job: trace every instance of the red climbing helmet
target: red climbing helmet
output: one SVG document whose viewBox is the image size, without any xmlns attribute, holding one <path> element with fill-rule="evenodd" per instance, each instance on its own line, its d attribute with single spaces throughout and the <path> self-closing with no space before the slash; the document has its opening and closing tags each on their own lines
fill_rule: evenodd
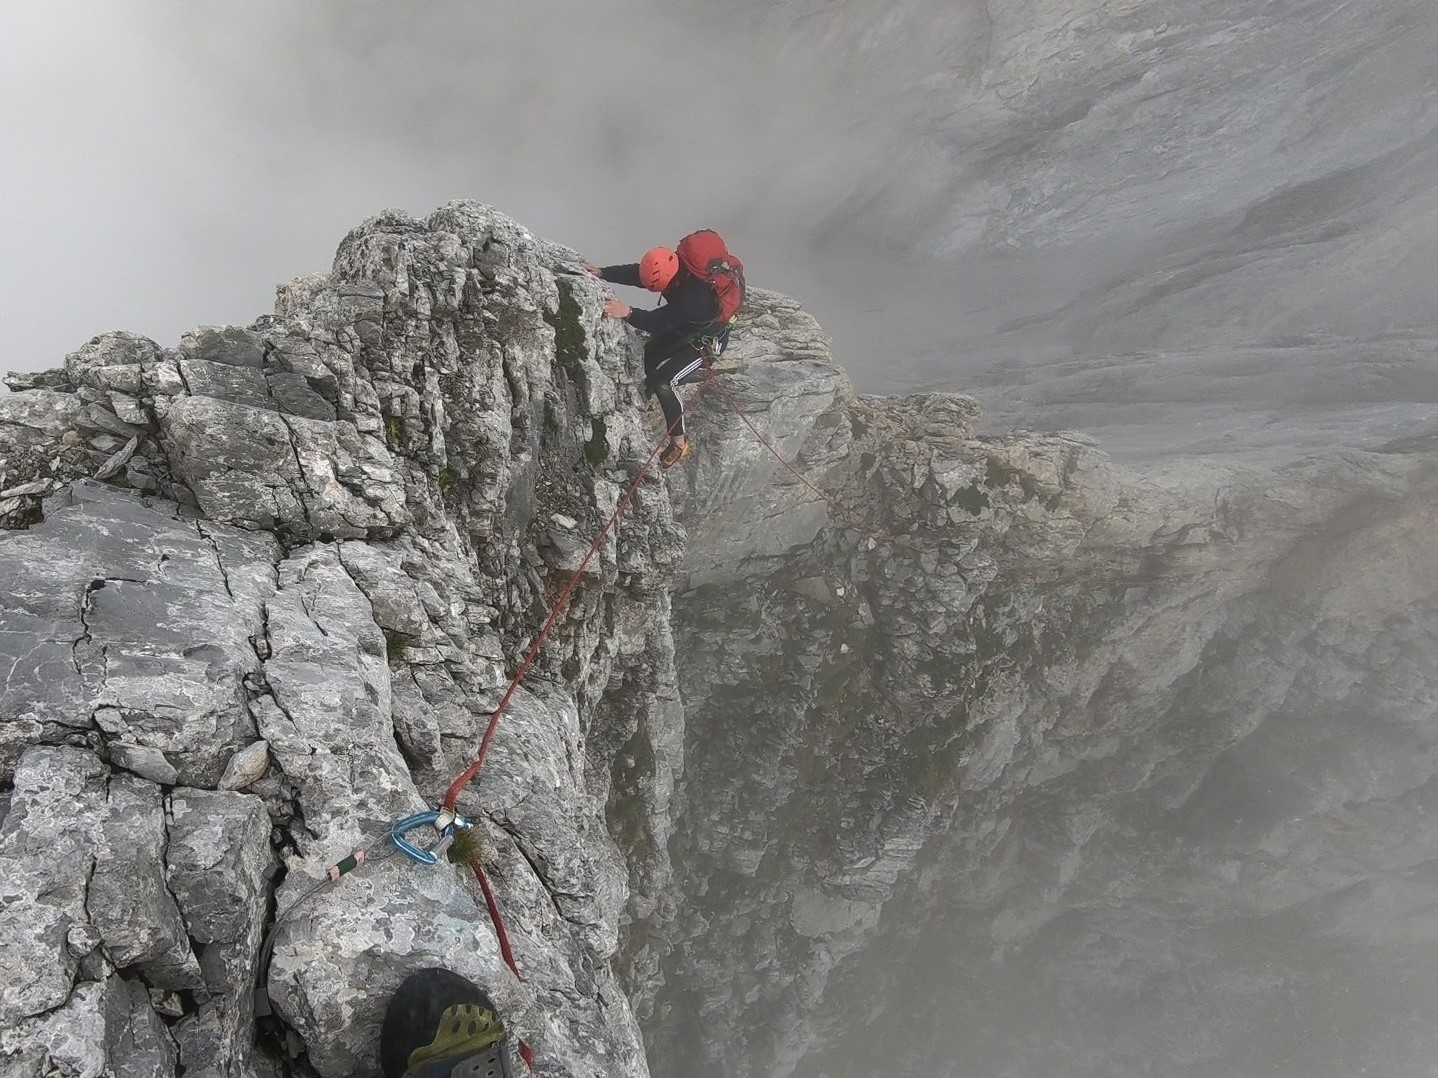
<svg viewBox="0 0 1438 1078">
<path fill-rule="evenodd" d="M 662 292 L 671 283 L 679 268 L 679 260 L 674 250 L 664 247 L 657 247 L 645 252 L 639 264 L 639 280 L 643 287 L 651 291 Z"/>
</svg>

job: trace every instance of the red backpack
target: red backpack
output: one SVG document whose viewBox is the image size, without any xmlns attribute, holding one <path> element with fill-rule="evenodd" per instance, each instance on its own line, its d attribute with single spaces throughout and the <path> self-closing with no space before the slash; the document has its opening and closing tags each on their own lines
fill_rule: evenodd
<svg viewBox="0 0 1438 1078">
<path fill-rule="evenodd" d="M 719 313 L 715 321 L 715 325 L 726 325 L 732 321 L 743 302 L 746 288 L 744 280 L 742 263 L 730 253 L 722 237 L 714 230 L 704 229 L 685 236 L 676 247 L 676 253 L 682 266 L 692 274 L 708 283 L 715 293 L 719 306 Z"/>
</svg>

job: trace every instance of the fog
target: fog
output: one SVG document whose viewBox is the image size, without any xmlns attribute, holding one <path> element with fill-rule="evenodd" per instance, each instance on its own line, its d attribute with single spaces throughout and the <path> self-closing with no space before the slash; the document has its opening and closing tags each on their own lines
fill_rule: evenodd
<svg viewBox="0 0 1438 1078">
<path fill-rule="evenodd" d="M 1435 381 L 1430 283 L 1438 269 L 1438 213 L 1431 63 L 1438 23 L 1426 2 L 1306 3 L 1010 4 L 797 0 L 787 3 L 472 3 L 139 3 L 105 9 L 66 1 L 8 7 L 0 19 L 0 105 L 9 209 L 3 224 L 6 368 L 44 369 L 96 332 L 125 327 L 169 344 L 193 325 L 248 321 L 269 310 L 276 283 L 326 267 L 347 228 L 387 206 L 422 214 L 454 197 L 484 200 L 598 261 L 619 261 L 698 226 L 719 227 L 746 261 L 751 282 L 796 296 L 834 336 L 836 354 L 863 390 L 951 389 L 979 396 L 992 428 L 1090 429 L 1121 457 L 1223 451 L 1275 463 L 1330 444 L 1374 444 L 1430 426 Z M 1112 374 L 1137 362 L 1143 392 Z M 1361 345 L 1394 339 L 1378 363 Z"/>
<path fill-rule="evenodd" d="M 1438 10 L 1430 0 L 746 0 L 723 5 L 652 0 L 386 3 L 348 0 L 96 4 L 51 0 L 0 11 L 0 127 L 8 208 L 0 224 L 4 370 L 50 368 L 94 333 L 127 328 L 169 345 L 194 325 L 246 323 L 270 310 L 277 283 L 326 268 L 347 229 L 387 206 L 422 215 L 451 199 L 480 199 L 598 262 L 623 261 L 699 226 L 719 228 L 746 262 L 750 283 L 794 295 L 834 335 L 836 356 L 863 391 L 953 390 L 979 397 L 990 429 L 1086 430 L 1120 460 L 1142 463 L 1216 455 L 1265 466 L 1438 430 L 1438 328 L 1432 292 L 1438 273 Z M 1224 771 L 1175 777 L 1201 790 L 1138 822 L 1083 863 L 1088 822 L 1073 822 L 1073 852 L 1044 830 L 1085 802 L 1064 790 L 1015 812 L 1017 887 L 1048 900 L 1044 872 L 1091 886 L 1094 907 L 1052 899 L 1053 937 L 997 975 L 984 963 L 998 928 L 954 922 L 934 900 L 973 866 L 938 858 L 887 914 L 879 940 L 904 962 L 851 968 L 809 1056 L 797 1047 L 788 1074 L 904 1073 L 902 1053 L 1018 1075 L 1024 1058 L 1063 1061 L 1071 1043 L 1102 1059 L 1112 1030 L 1127 1036 L 1131 1073 L 1165 1073 L 1152 1045 L 1202 1040 L 1183 1075 L 1242 1074 L 1258 1058 L 1282 1074 L 1319 1073 L 1352 1022 L 1353 1058 L 1400 1073 L 1427 1049 L 1431 944 L 1413 947 L 1392 1022 L 1347 1000 L 1377 993 L 1391 957 L 1408 955 L 1408 929 L 1359 893 L 1383 873 L 1355 870 L 1354 896 L 1314 884 L 1325 906 L 1288 941 L 1253 896 L 1251 928 L 1275 953 L 1249 966 L 1250 939 L 1216 914 L 1205 939 L 1157 850 L 1192 840 L 1193 889 L 1226 916 L 1229 872 L 1269 870 L 1283 917 L 1300 905 L 1292 866 L 1344 864 L 1341 844 L 1301 835 L 1275 855 L 1270 833 L 1216 842 L 1238 789 L 1266 812 L 1325 822 L 1328 802 L 1387 805 L 1372 791 L 1408 763 L 1426 768 L 1413 796 L 1353 841 L 1389 832 L 1431 842 L 1432 749 L 1425 737 L 1366 762 L 1378 665 L 1405 674 L 1384 721 L 1431 729 L 1431 605 L 1393 617 L 1364 642 L 1370 600 L 1356 585 L 1336 612 L 1312 613 L 1306 578 L 1292 609 L 1276 609 L 1259 583 L 1202 638 L 1256 659 L 1246 682 L 1203 655 L 1168 715 L 1179 747 L 1199 721 L 1233 720 Z M 1142 967 L 1110 1015 L 1082 995 L 1030 999 L 1044 965 L 1080 945 L 1093 910 L 1118 949 L 1068 957 L 1070 968 Z M 1252 1004 L 1290 991 L 1311 1045 L 1269 1044 L 1268 1012 Z M 1411 866 L 1395 852 L 1383 869 L 1411 900 L 1427 918 L 1433 859 Z M 1267 685 L 1290 682 L 1266 707 L 1286 723 L 1256 739 L 1241 720 Z M 1166 1029 L 1144 965 L 1198 1016 Z M 1362 969 L 1349 964 L 1350 920 L 1383 928 Z M 1352 635 L 1352 686 L 1308 688 L 1348 644 Z M 1431 561 L 1431 518 L 1404 530 L 1414 566 Z M 887 1001 L 860 1021 L 835 1002 L 875 991 Z M 1316 713 L 1333 728 L 1330 740 L 1294 756 Z M 1111 866 L 1141 902 L 1109 911 Z M 1312 800 L 1276 794 L 1278 773 L 1314 785 Z M 1113 696 L 1147 722 L 1143 682 Z M 971 1013 L 952 1021 L 943 992 L 957 984 Z M 1348 761 L 1364 780 L 1333 780 L 1328 760 Z M 1128 636 L 1111 644 L 1115 669 L 1127 670 Z M 1193 644 L 1173 615 L 1174 652 Z M 984 897 L 999 930 L 1011 913 Z M 1411 1054 L 1384 1056 L 1384 1034 Z M 750 764 L 715 764 L 720 780 Z M 1114 755 L 1151 747 L 1136 736 Z M 1050 1037 L 1049 1014 L 1072 1023 Z"/>
<path fill-rule="evenodd" d="M 24 371 L 52 366 L 91 334 L 124 327 L 169 343 L 192 325 L 248 321 L 269 309 L 276 283 L 327 267 L 340 237 L 363 218 L 388 206 L 422 214 L 452 198 L 475 198 L 498 206 L 538 232 L 604 261 L 623 261 L 697 226 L 720 227 L 746 259 L 754 283 L 791 292 L 825 310 L 809 247 L 865 148 L 793 61 L 769 65 L 711 13 L 634 0 L 600 6 L 543 1 L 518 5 L 444 2 L 417 6 L 376 3 L 133 4 L 108 8 L 64 1 L 42 5 L 8 5 L 0 19 L 0 71 L 8 210 L 3 223 L 6 367 Z"/>
</svg>

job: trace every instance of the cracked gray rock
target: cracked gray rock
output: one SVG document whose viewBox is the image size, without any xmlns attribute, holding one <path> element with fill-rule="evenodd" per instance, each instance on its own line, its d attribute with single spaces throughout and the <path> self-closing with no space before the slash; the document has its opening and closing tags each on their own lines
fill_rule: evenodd
<svg viewBox="0 0 1438 1078">
<path fill-rule="evenodd" d="M 0 1027 L 8 1028 L 63 1007 L 71 993 L 78 963 L 66 944 L 71 926 L 90 923 L 84 902 L 106 809 L 105 769 L 96 756 L 78 748 L 35 746 L 24 752 L 14 773 L 12 801 L 0 832 L 0 885 L 5 890 L 0 907 L 0 937 L 6 945 L 0 952 Z"/>
<path fill-rule="evenodd" d="M 54 738 L 62 729 L 85 730 L 96 724 L 119 745 L 120 758 L 155 770 L 166 760 L 184 783 L 212 783 L 219 778 L 230 753 L 254 741 L 255 729 L 245 705 L 244 679 L 255 674 L 260 664 L 249 638 L 260 630 L 259 590 L 246 586 L 231 592 L 217 544 L 161 502 L 149 503 L 99 484 L 77 483 L 47 500 L 47 520 L 22 532 L 0 532 L 0 583 L 9 599 L 0 611 L 0 662 L 8 675 L 0 691 L 0 717 Z M 251 559 L 270 573 L 277 550 L 273 540 L 216 527 L 237 559 L 236 576 L 251 579 Z"/>
<path fill-rule="evenodd" d="M 0 432 L 13 529 L 2 533 L 5 603 L 0 605 L 0 766 L 17 780 L 5 827 L 19 828 L 32 798 L 26 762 L 37 752 L 72 752 L 98 769 L 89 781 L 141 795 L 145 837 L 82 844 L 108 912 L 96 924 L 55 916 L 51 933 L 17 947 L 54 949 L 49 1007 L 80 999 L 117 964 L 144 983 L 172 1024 L 167 1056 L 188 1073 L 251 1075 L 304 1065 L 324 1074 L 370 1073 L 385 994 L 416 967 L 444 963 L 485 984 L 552 1074 L 645 1073 L 641 1042 L 613 967 L 628 874 L 606 826 L 613 751 L 632 719 L 603 703 L 610 681 L 669 680 L 667 637 L 651 620 L 682 543 L 662 486 L 651 484 L 598 558 L 502 729 L 486 781 L 466 794 L 527 980 L 518 983 L 502 963 L 472 878 L 451 865 L 425 870 L 379 852 L 390 820 L 438 801 L 450 779 L 467 764 L 517 653 L 531 641 L 560 580 L 540 555 L 541 528 L 563 518 L 580 537 L 599 527 L 648 450 L 631 339 L 600 317 L 601 286 L 554 276 L 578 257 L 482 206 L 454 203 L 422 221 L 394 213 L 370 220 L 344 241 L 332 272 L 282 287 L 274 315 L 250 326 L 201 328 L 170 349 L 129 333 L 103 334 L 68 357 L 64 372 L 14 380 Z M 268 986 L 284 1036 L 250 1045 L 250 989 L 266 925 L 329 866 L 361 844 L 377 856 L 279 931 Z M 30 1043 L 58 1065 L 71 1051 L 34 1026 Z M 110 891 L 125 865 L 151 883 L 117 898 Z M 164 847 L 155 849 L 159 788 L 168 788 Z M 276 1047 L 296 1044 L 308 1062 L 296 1065 Z M 101 468 L 111 482 L 72 482 Z M 176 1015 L 173 987 L 190 994 Z M 71 882 L 83 907 L 83 872 Z"/>
<path fill-rule="evenodd" d="M 198 1013 L 184 1015 L 174 1028 L 181 1063 L 187 1073 L 224 1075 L 257 1073 L 260 1065 L 252 1050 L 253 1000 L 251 990 L 258 974 L 258 951 L 266 921 L 274 863 L 270 842 L 271 820 L 259 798 L 236 792 L 182 789 L 172 792 L 167 809 L 168 843 L 165 859 L 167 880 L 191 938 L 200 944 L 203 991 Z"/>
<path fill-rule="evenodd" d="M 1140 472 L 1117 467 L 1084 435 L 984 437 L 973 401 L 950 393 L 879 399 L 854 393 L 815 322 L 790 299 L 757 288 L 713 386 L 693 385 L 695 457 L 645 483 L 585 574 L 497 730 L 486 772 L 462 793 L 525 980 L 506 968 L 471 874 L 450 862 L 424 868 L 386 851 L 392 820 L 435 805 L 473 757 L 493 710 L 582 553 L 650 453 L 636 336 L 601 315 L 602 284 L 554 272 L 580 259 L 483 205 L 456 202 L 423 219 L 386 212 L 346 236 L 331 271 L 282 286 L 271 318 L 191 333 L 175 347 L 108 333 L 0 401 L 0 491 L 35 483 L 0 524 L 0 781 L 0 1049 L 6 1066 L 250 1076 L 374 1074 L 376 1033 L 387 995 L 412 969 L 443 964 L 486 986 L 548 1075 L 642 1074 L 661 1073 L 814 1074 L 952 1056 L 954 1029 L 975 1067 L 1011 1063 L 995 1009 L 1058 936 L 1052 1023 L 1079 1044 L 1091 1001 L 1130 1061 L 1156 1036 L 1191 1043 L 1196 1068 L 1224 1058 L 1217 1034 L 1123 1004 L 1186 968 L 1216 1029 L 1234 1029 L 1225 992 L 1255 1006 L 1271 984 L 1200 932 L 1170 950 L 1142 951 L 1186 907 L 1223 926 L 1277 916 L 1305 943 L 1323 934 L 1366 941 L 1418 978 L 1362 894 L 1410 927 L 1422 910 L 1407 874 L 1423 870 L 1433 693 L 1420 642 L 1432 623 L 1432 445 L 1323 458 L 1279 474 L 1191 461 Z M 886 959 L 918 969 L 954 954 L 998 979 L 959 984 L 967 1025 L 901 984 Z M 1307 768 L 1283 784 L 1283 817 L 1225 818 L 1293 751 Z M 276 928 L 265 1035 L 253 1042 L 251 989 L 267 930 Z M 367 863 L 277 922 L 340 859 L 359 848 Z M 769 456 L 730 399 L 830 497 L 819 496 Z M 1045 1044 L 1025 1040 L 1018 1063 L 1037 1074 L 1062 1070 Z M 1347 715 L 1365 703 L 1373 740 L 1357 752 Z M 137 439 L 109 483 L 84 478 Z M 1178 848 L 1148 821 L 1185 821 Z"/>
<path fill-rule="evenodd" d="M 32 1020 L 0 1030 L 0 1047 L 7 1074 L 22 1078 L 41 1078 L 58 1073 L 97 1078 L 107 1074 L 133 1075 L 137 1078 L 165 1078 L 175 1073 L 176 1048 L 165 1026 L 152 1009 L 143 986 L 113 974 L 105 979 L 80 983 L 61 1008 L 42 1020 Z"/>
<path fill-rule="evenodd" d="M 115 776 L 110 779 L 108 803 L 86 897 L 89 919 L 99 930 L 108 959 L 120 970 L 137 969 L 149 986 L 171 990 L 192 990 L 202 985 L 200 969 L 178 906 L 165 880 L 165 830 L 159 786 L 136 778 Z"/>
</svg>

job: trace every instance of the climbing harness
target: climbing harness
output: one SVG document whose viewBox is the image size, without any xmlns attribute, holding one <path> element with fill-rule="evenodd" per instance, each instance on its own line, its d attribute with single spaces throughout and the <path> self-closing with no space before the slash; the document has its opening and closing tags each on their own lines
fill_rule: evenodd
<svg viewBox="0 0 1438 1078">
<path fill-rule="evenodd" d="M 692 343 L 702 359 L 707 375 L 712 366 L 727 348 L 731 332 L 739 320 L 736 314 L 726 323 L 693 339 Z"/>
</svg>

